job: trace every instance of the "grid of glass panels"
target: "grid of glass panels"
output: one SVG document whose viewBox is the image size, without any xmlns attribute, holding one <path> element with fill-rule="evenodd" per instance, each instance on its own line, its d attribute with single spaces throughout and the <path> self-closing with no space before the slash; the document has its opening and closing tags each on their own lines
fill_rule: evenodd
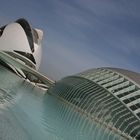
<svg viewBox="0 0 140 140">
<path fill-rule="evenodd" d="M 113 72 L 106 70 L 98 69 L 100 70 L 94 70 L 94 72 L 90 71 L 88 71 L 88 75 L 82 73 L 80 74 L 81 75 L 68 77 L 61 80 L 48 90 L 48 93 L 52 94 L 56 96 L 70 105 L 75 106 L 75 109 L 78 109 L 78 111 L 85 115 L 90 119 L 97 122 L 99 125 L 98 124 L 98 129 L 104 128 L 104 131 L 102 135 L 106 135 L 106 131 L 108 134 L 108 140 L 111 134 L 114 133 L 114 138 L 116 133 L 120 135 L 120 139 L 140 139 L 140 122 L 136 115 L 134 114 L 135 108 L 131 109 L 131 108 L 126 106 L 127 104 L 123 103 L 124 99 L 120 99 L 126 96 L 127 96 L 132 93 L 130 92 L 129 94 L 125 95 L 120 98 L 117 96 L 121 94 L 114 95 L 116 94 L 114 93 L 119 93 L 123 94 L 127 92 L 136 90 L 137 88 L 132 87 L 132 83 L 123 77 Z M 104 77 L 100 78 L 100 73 L 102 77 L 103 76 Z M 91 78 L 89 75 L 92 75 Z"/>
<path fill-rule="evenodd" d="M 89 79 L 98 84 L 109 91 L 111 93 L 117 98 L 125 104 L 136 116 L 140 118 L 140 88 L 133 83 L 134 82 L 129 80 L 124 76 L 112 70 L 103 68 L 98 68 L 100 69 L 95 69 L 86 72 L 86 71 L 77 75 L 78 76 L 80 76 Z"/>
</svg>

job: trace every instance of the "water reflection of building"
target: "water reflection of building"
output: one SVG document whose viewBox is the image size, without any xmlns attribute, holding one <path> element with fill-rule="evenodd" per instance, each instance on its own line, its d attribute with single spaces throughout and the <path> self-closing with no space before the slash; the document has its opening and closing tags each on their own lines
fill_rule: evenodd
<svg viewBox="0 0 140 140">
<path fill-rule="evenodd" d="M 110 139 L 109 135 L 117 134 L 117 138 L 115 135 L 113 139 L 133 139 L 140 140 L 140 74 L 126 70 L 113 68 L 100 68 L 98 69 L 92 69 L 78 74 L 73 76 L 66 77 L 59 81 L 48 90 L 48 93 L 53 95 L 57 97 L 61 100 L 72 106 L 84 115 L 86 115 L 90 119 L 97 123 L 97 129 L 99 130 L 98 134 L 103 135 L 108 132 L 108 138 L 102 136 L 102 139 L 104 140 Z"/>
</svg>

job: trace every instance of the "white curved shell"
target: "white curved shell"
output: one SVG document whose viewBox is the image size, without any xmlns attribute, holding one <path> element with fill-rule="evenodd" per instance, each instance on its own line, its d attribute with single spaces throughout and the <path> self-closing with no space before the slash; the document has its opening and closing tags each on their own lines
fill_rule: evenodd
<svg viewBox="0 0 140 140">
<path fill-rule="evenodd" d="M 43 36 L 43 32 L 41 30 L 37 29 L 33 29 L 25 19 L 20 19 L 13 23 L 11 23 L 1 28 L 0 29 L 0 51 L 3 51 L 13 53 L 11 54 L 15 56 L 13 57 L 18 57 L 18 60 L 21 56 L 21 60 L 26 62 L 29 61 L 31 67 L 31 65 L 33 65 L 32 67 L 36 69 L 38 69 L 40 65 L 41 60 L 42 52 L 41 44 Z M 28 64 L 27 62 L 26 64 Z"/>
</svg>

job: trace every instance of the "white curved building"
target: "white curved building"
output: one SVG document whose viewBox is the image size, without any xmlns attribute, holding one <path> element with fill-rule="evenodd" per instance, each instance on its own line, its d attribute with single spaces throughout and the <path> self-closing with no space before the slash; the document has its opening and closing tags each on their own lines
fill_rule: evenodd
<svg viewBox="0 0 140 140">
<path fill-rule="evenodd" d="M 33 68 L 38 70 L 38 67 L 39 69 L 42 54 L 41 43 L 43 35 L 43 33 L 41 30 L 32 28 L 28 22 L 24 19 L 20 19 L 12 23 L 8 24 L 0 28 L 0 50 L 8 53 L 9 54 L 22 61 L 29 66 Z"/>
<path fill-rule="evenodd" d="M 6 25 L 0 28 L 0 65 L 2 65 L 10 70 L 20 77 L 24 78 L 40 87 L 44 87 L 48 88 L 48 86 L 54 82 L 47 77 L 41 74 L 37 71 L 39 68 L 41 60 L 42 54 L 42 49 L 41 45 L 43 36 L 43 31 L 31 27 L 29 23 L 24 19 L 18 19 L 18 20 L 12 23 Z"/>
</svg>

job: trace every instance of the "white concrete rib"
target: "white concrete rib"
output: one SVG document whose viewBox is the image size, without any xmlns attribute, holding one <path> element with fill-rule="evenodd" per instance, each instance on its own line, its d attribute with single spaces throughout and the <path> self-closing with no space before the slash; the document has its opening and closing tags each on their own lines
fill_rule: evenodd
<svg viewBox="0 0 140 140">
<path fill-rule="evenodd" d="M 128 99 L 132 97 L 134 97 L 138 95 L 140 95 L 140 90 L 133 92 L 119 99 L 123 100 Z"/>
</svg>

